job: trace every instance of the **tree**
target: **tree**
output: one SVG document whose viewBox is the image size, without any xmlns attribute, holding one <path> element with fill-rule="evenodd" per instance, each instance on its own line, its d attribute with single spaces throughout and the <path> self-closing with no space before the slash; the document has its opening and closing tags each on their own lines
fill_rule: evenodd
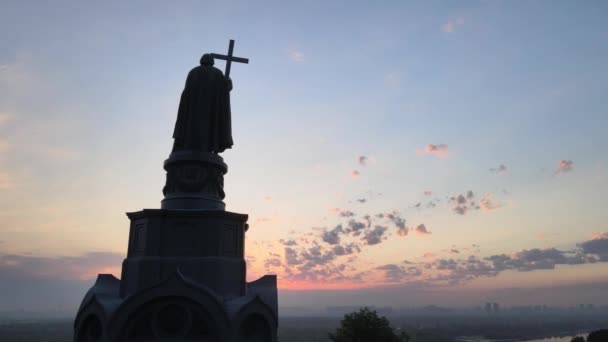
<svg viewBox="0 0 608 342">
<path fill-rule="evenodd" d="M 405 342 L 409 341 L 409 336 L 403 332 L 397 334 L 391 326 L 390 323 L 386 317 L 379 317 L 376 311 L 370 309 L 366 307 L 355 312 L 345 315 L 339 326 L 333 334 L 329 332 L 329 337 L 332 342 L 375 342 L 379 341 L 388 342 Z"/>
<path fill-rule="evenodd" d="M 587 342 L 603 342 L 608 341 L 608 329 L 604 329 L 600 330 L 594 331 L 589 334 L 587 338 Z"/>
<path fill-rule="evenodd" d="M 585 342 L 585 338 L 581 336 L 575 336 L 577 337 L 573 337 L 570 342 Z"/>
</svg>

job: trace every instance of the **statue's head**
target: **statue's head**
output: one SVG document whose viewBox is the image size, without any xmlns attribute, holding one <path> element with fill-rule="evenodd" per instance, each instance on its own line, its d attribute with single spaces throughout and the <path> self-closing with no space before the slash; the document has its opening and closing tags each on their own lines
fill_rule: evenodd
<svg viewBox="0 0 608 342">
<path fill-rule="evenodd" d="M 200 64 L 204 66 L 213 66 L 214 64 L 214 58 L 210 55 L 212 54 L 205 54 L 201 57 L 200 62 Z"/>
</svg>

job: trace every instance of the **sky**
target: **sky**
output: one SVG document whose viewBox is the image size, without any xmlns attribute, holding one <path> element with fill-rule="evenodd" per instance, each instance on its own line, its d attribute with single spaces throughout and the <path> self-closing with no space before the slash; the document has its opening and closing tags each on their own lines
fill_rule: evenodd
<svg viewBox="0 0 608 342">
<path fill-rule="evenodd" d="M 222 155 L 229 167 L 225 180 L 227 210 L 249 214 L 246 248 L 249 281 L 270 273 L 278 276 L 281 306 L 368 305 L 416 306 L 429 304 L 467 306 L 494 299 L 512 305 L 536 299 L 540 304 L 569 305 L 587 302 L 608 304 L 608 216 L 604 202 L 608 187 L 608 118 L 606 96 L 608 92 L 608 4 L 601 1 L 546 1 L 524 2 L 490 1 L 388 1 L 373 5 L 365 1 L 250 2 L 144 1 L 91 3 L 3 1 L 0 12 L 0 289 L 0 310 L 74 310 L 98 273 L 119 274 L 126 253 L 129 222 L 124 212 L 160 207 L 165 174 L 161 164 L 169 155 L 179 99 L 188 72 L 207 52 L 226 53 L 229 39 L 236 39 L 235 55 L 251 59 L 249 65 L 233 64 L 232 118 L 234 147 Z"/>
</svg>

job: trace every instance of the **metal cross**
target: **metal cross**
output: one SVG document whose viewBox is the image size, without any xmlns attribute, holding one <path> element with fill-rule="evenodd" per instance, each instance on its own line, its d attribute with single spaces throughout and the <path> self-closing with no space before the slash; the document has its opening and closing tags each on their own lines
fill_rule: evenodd
<svg viewBox="0 0 608 342">
<path fill-rule="evenodd" d="M 249 60 L 247 58 L 235 57 L 233 56 L 234 40 L 230 40 L 229 46 L 228 55 L 224 55 L 213 53 L 211 53 L 211 56 L 216 59 L 226 60 L 226 62 L 225 77 L 228 78 L 230 73 L 231 66 L 231 62 L 236 62 L 248 64 Z"/>
</svg>

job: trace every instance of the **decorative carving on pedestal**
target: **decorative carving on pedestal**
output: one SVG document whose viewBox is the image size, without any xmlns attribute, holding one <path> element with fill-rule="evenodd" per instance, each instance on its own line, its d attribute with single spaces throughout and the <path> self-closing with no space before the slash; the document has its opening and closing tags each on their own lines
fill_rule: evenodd
<svg viewBox="0 0 608 342">
<path fill-rule="evenodd" d="M 171 153 L 169 159 L 164 162 L 164 168 L 167 172 L 166 177 L 166 183 L 163 189 L 163 193 L 165 197 L 162 202 L 162 209 L 225 209 L 225 204 L 221 201 L 225 198 L 224 185 L 224 176 L 227 172 L 227 166 L 219 155 L 207 152 L 189 151 L 178 151 Z"/>
</svg>

